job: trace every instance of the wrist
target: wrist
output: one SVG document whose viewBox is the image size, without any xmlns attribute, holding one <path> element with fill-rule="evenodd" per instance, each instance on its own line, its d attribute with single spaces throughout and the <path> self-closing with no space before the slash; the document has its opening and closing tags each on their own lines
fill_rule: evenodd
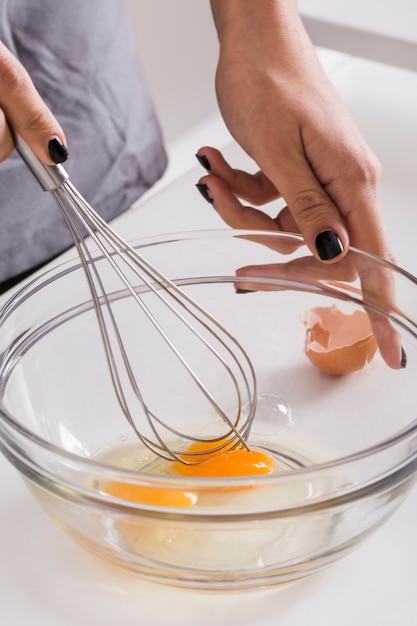
<svg viewBox="0 0 417 626">
<path fill-rule="evenodd" d="M 295 21 L 300 21 L 297 0 L 210 0 L 213 16 L 219 39 L 221 45 L 236 37 L 248 36 L 261 37 L 266 33 L 271 32 L 276 36 L 281 30 L 284 34 Z"/>
<path fill-rule="evenodd" d="M 248 73 L 251 69 L 256 72 L 257 80 L 262 76 L 279 74 L 281 80 L 296 74 L 305 75 L 308 66 L 313 74 L 319 64 L 313 45 L 305 29 L 299 13 L 297 0 L 210 0 L 220 43 L 220 56 L 219 67 L 228 66 L 228 79 L 230 83 L 230 71 Z M 217 86 L 221 77 L 218 71 L 217 78 Z"/>
</svg>

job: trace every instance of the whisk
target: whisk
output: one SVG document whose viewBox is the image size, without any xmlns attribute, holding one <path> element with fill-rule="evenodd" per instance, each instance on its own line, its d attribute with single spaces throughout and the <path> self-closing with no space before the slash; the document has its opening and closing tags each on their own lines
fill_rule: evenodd
<svg viewBox="0 0 417 626">
<path fill-rule="evenodd" d="M 256 380 L 254 368 L 244 348 L 220 323 L 178 285 L 179 280 L 170 280 L 141 255 L 138 250 L 123 239 L 98 215 L 72 184 L 66 171 L 61 165 L 49 166 L 40 161 L 21 137 L 14 132 L 16 149 L 44 190 L 51 193 L 61 211 L 73 238 L 88 284 L 101 336 L 108 368 L 118 404 L 123 414 L 143 444 L 160 457 L 188 464 L 201 462 L 199 456 L 242 445 L 248 448 L 247 441 L 256 408 Z M 130 297 L 156 331 L 192 383 L 225 428 L 225 432 L 202 436 L 183 432 L 175 428 L 162 416 L 155 413 L 142 393 L 140 382 L 135 375 L 114 307 L 120 298 Z M 217 385 L 220 376 L 222 386 L 232 390 L 227 401 L 217 399 L 211 378 L 196 371 L 191 354 L 196 351 L 197 344 L 205 351 L 203 360 L 209 359 L 217 367 Z M 97 247 L 101 260 L 106 259 L 123 288 L 108 292 L 97 265 L 97 256 L 91 251 L 85 239 L 87 234 Z M 204 441 L 204 452 L 186 453 L 183 441 Z M 191 342 L 192 348 L 184 355 L 176 342 L 177 336 L 187 337 L 186 344 Z M 156 309 L 151 307 L 148 300 L 149 294 L 157 301 Z M 175 333 L 169 333 L 166 328 L 175 322 Z M 163 310 L 163 323 L 157 313 Z"/>
</svg>

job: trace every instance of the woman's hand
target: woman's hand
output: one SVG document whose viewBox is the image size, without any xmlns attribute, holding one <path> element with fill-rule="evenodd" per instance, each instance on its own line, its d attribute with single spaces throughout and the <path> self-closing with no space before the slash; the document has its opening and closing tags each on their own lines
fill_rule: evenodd
<svg viewBox="0 0 417 626">
<path fill-rule="evenodd" d="M 285 207 L 273 218 L 263 211 L 242 203 L 242 200 L 256 206 L 264 205 L 280 198 L 281 194 L 268 177 L 261 171 L 251 174 L 242 170 L 232 168 L 218 149 L 206 146 L 199 149 L 196 156 L 202 165 L 208 170 L 209 174 L 201 178 L 197 186 L 205 199 L 212 203 L 223 220 L 231 227 L 245 229 L 283 231 L 300 234 L 300 230 L 289 208 Z"/>
<path fill-rule="evenodd" d="M 228 224 L 235 228 L 298 231 L 317 260 L 326 263 L 343 262 L 351 245 L 393 262 L 394 258 L 387 237 L 378 202 L 380 166 L 323 70 L 298 13 L 297 0 L 210 0 L 220 42 L 220 54 L 216 78 L 217 97 L 224 120 L 234 138 L 257 164 L 261 171 L 252 176 L 231 168 L 216 150 L 201 147 L 197 155 L 210 174 L 199 181 L 199 189 Z M 360 278 L 364 299 L 377 307 L 382 300 L 385 307 L 395 309 L 395 294 L 391 273 L 382 269 L 372 270 L 367 262 L 355 268 Z M 404 367 L 405 361 L 399 336 L 384 316 L 371 313 L 370 318 L 383 357 L 392 368 Z M 241 200 L 259 205 L 282 196 L 287 206 L 274 218 L 243 204 Z"/>
<path fill-rule="evenodd" d="M 386 316 L 377 313 L 378 309 L 385 311 L 395 311 L 395 292 L 392 271 L 376 263 L 371 264 L 368 259 L 346 251 L 343 255 L 339 255 L 337 263 L 324 263 L 315 256 L 304 256 L 266 266 L 250 266 L 237 269 L 237 275 L 246 280 L 239 286 L 250 291 L 264 288 L 252 284 L 251 279 L 258 277 L 269 277 L 296 281 L 307 277 L 312 282 L 330 281 L 354 283 L 359 276 L 364 301 L 371 306 L 367 310 L 381 354 L 390 367 L 397 369 L 405 366 L 406 358 L 402 349 L 400 337 Z M 274 231 L 299 232 L 298 226 L 288 207 L 283 208 L 276 217 L 271 217 L 266 213 L 250 205 L 264 204 L 280 197 L 278 190 L 266 176 L 260 171 L 254 174 L 234 169 L 229 165 L 218 150 L 205 146 L 198 151 L 197 156 L 210 173 L 200 179 L 198 187 L 202 194 L 214 207 L 225 222 L 233 228 L 260 231 Z M 250 238 L 270 247 L 274 245 L 268 238 L 261 234 Z M 294 250 L 296 245 L 281 245 L 278 251 L 282 254 L 291 254 Z M 360 290 L 352 284 L 352 295 L 360 297 Z M 250 202 L 249 206 L 241 201 Z"/>
<path fill-rule="evenodd" d="M 20 134 L 40 160 L 48 164 L 61 163 L 65 161 L 68 156 L 65 137 L 62 129 L 40 96 L 26 70 L 4 45 L 0 41 L 0 162 L 5 161 L 14 150 L 14 142 L 10 129 L 11 125 L 15 131 Z"/>
<path fill-rule="evenodd" d="M 300 231 L 315 256 L 325 262 L 333 262 L 341 259 L 352 245 L 394 261 L 378 206 L 379 163 L 367 145 L 324 72 L 298 14 L 296 0 L 210 0 L 220 40 L 220 55 L 216 79 L 218 101 L 224 120 L 235 139 L 260 167 L 258 196 L 259 200 L 280 192 L 288 207 L 269 227 Z M 217 209 L 227 218 L 227 209 L 217 194 L 221 192 L 214 180 L 206 181 Z M 240 223 L 250 216 L 249 228 L 256 216 L 251 212 L 240 210 Z M 206 156 L 215 174 L 217 165 L 206 151 L 200 150 L 198 154 Z M 255 218 L 266 227 L 269 221 L 259 215 Z M 235 205 L 233 220 L 237 216 Z"/>
</svg>

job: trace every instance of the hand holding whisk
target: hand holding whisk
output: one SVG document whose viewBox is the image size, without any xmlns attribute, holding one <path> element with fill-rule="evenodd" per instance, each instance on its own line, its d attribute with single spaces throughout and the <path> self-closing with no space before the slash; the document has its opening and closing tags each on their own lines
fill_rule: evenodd
<svg viewBox="0 0 417 626">
<path fill-rule="evenodd" d="M 199 462 L 198 453 L 188 454 L 183 450 L 184 442 L 205 441 L 205 454 L 246 444 L 256 407 L 256 380 L 253 366 L 244 349 L 228 331 L 175 282 L 165 276 L 113 230 L 94 210 L 71 183 L 67 173 L 61 165 L 49 166 L 39 160 L 20 136 L 14 135 L 17 150 L 44 190 L 52 194 L 65 219 L 72 236 L 83 267 L 91 295 L 111 379 L 118 403 L 125 417 L 144 445 L 163 458 L 189 463 Z M 156 412 L 149 404 L 142 386 L 143 378 L 148 374 L 146 365 L 150 356 L 139 354 L 145 367 L 138 376 L 132 362 L 137 360 L 137 354 L 132 356 L 132 350 L 141 350 L 126 345 L 123 339 L 123 325 L 127 323 L 144 324 L 148 333 L 159 340 L 154 349 L 160 359 L 167 360 L 176 371 L 180 367 L 185 380 L 190 381 L 203 399 L 204 410 L 220 419 L 224 431 L 204 436 L 180 431 L 171 427 L 167 417 Z M 96 266 L 95 259 L 85 239 L 87 234 L 111 267 L 119 285 L 118 289 L 108 289 Z M 122 320 L 118 318 L 117 303 L 122 298 L 129 298 L 140 316 Z M 177 389 L 174 400 L 178 403 L 173 409 L 180 412 L 181 389 Z M 158 373 L 157 362 L 150 375 L 156 380 Z"/>
</svg>

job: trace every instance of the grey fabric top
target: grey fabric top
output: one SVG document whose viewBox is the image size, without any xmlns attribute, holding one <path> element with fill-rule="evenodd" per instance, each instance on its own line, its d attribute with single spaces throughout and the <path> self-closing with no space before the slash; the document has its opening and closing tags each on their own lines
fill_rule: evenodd
<svg viewBox="0 0 417 626">
<path fill-rule="evenodd" d="M 108 220 L 125 210 L 160 177 L 166 167 L 166 157 L 156 116 L 138 62 L 129 15 L 124 0 L 0 0 L 0 38 L 28 70 L 38 90 L 61 124 L 68 140 L 69 158 L 64 165 L 73 183 L 97 211 Z M 52 197 L 43 190 L 15 152 L 12 157 L 0 165 L 0 283 L 48 260 L 73 244 L 63 219 Z"/>
</svg>

